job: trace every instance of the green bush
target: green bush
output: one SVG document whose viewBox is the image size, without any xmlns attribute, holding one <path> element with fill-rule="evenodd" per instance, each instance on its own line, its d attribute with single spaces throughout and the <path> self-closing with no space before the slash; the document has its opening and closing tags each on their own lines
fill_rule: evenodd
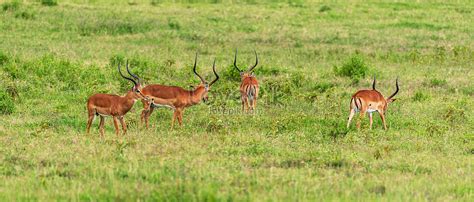
<svg viewBox="0 0 474 202">
<path fill-rule="evenodd" d="M 5 89 L 1 89 L 0 92 L 0 114 L 10 114 L 14 112 L 15 108 L 14 101 L 12 97 L 8 94 Z"/>
<path fill-rule="evenodd" d="M 323 13 L 322 12 L 330 11 L 332 9 L 330 7 L 326 5 L 322 5 L 319 10 L 319 12 Z"/>
<path fill-rule="evenodd" d="M 431 79 L 430 84 L 433 87 L 441 87 L 447 85 L 447 81 L 445 79 L 441 79 L 433 78 L 435 79 Z"/>
<path fill-rule="evenodd" d="M 54 6 L 58 5 L 57 1 L 55 0 L 41 0 L 41 4 L 45 6 Z"/>
<path fill-rule="evenodd" d="M 2 7 L 3 11 L 15 11 L 19 9 L 21 5 L 22 4 L 18 1 L 14 1 L 10 2 L 7 2 L 2 4 Z"/>
<path fill-rule="evenodd" d="M 419 102 L 424 101 L 429 99 L 429 96 L 424 93 L 420 91 L 419 91 L 415 93 L 412 99 L 414 100 L 412 101 L 417 101 Z"/>
<path fill-rule="evenodd" d="M 357 83 L 360 79 L 367 75 L 367 73 L 369 69 L 368 65 L 365 63 L 363 58 L 359 55 L 354 55 L 340 67 L 334 67 L 335 74 L 339 76 L 343 76 L 351 78 L 353 81 Z"/>
</svg>

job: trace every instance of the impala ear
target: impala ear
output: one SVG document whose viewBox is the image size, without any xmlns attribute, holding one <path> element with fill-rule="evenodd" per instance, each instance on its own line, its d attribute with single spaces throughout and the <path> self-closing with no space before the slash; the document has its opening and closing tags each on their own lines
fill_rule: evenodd
<svg viewBox="0 0 474 202">
<path fill-rule="evenodd" d="M 244 73 L 245 72 L 240 72 L 240 76 L 242 76 Z"/>
<path fill-rule="evenodd" d="M 397 100 L 398 99 L 389 99 L 388 98 L 387 103 L 391 103 Z"/>
</svg>

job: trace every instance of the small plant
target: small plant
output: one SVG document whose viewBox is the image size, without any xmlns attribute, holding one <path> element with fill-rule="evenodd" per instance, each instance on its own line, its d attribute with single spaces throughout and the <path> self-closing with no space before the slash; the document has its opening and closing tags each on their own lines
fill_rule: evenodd
<svg viewBox="0 0 474 202">
<path fill-rule="evenodd" d="M 319 12 L 323 13 L 324 12 L 330 11 L 332 9 L 330 7 L 326 5 L 322 5 L 319 10 Z"/>
<path fill-rule="evenodd" d="M 1 65 L 5 64 L 9 62 L 9 57 L 5 54 L 2 52 L 0 52 L 0 65 Z"/>
<path fill-rule="evenodd" d="M 41 4 L 45 6 L 56 6 L 58 5 L 57 0 L 41 0 Z"/>
<path fill-rule="evenodd" d="M 435 79 L 431 79 L 430 84 L 433 87 L 441 87 L 447 85 L 447 81 L 445 79 L 441 79 L 433 78 Z"/>
<path fill-rule="evenodd" d="M 19 9 L 21 5 L 22 4 L 18 1 L 14 1 L 10 2 L 7 2 L 2 4 L 2 7 L 3 11 L 14 11 Z"/>
<path fill-rule="evenodd" d="M 13 98 L 9 95 L 9 93 L 2 89 L 1 91 L 0 89 L 0 114 L 7 114 L 5 115 L 11 114 L 14 112 L 15 108 L 14 102 Z"/>
<path fill-rule="evenodd" d="M 424 93 L 420 91 L 419 91 L 415 93 L 412 99 L 414 100 L 412 101 L 416 101 L 419 102 L 424 101 L 429 99 L 429 96 Z"/>
<path fill-rule="evenodd" d="M 366 76 L 369 69 L 367 64 L 365 63 L 363 58 L 359 55 L 354 55 L 344 64 L 340 67 L 339 68 L 335 66 L 334 69 L 336 75 L 349 77 L 355 82 L 353 83 L 358 83 L 358 82 L 362 77 Z"/>
</svg>

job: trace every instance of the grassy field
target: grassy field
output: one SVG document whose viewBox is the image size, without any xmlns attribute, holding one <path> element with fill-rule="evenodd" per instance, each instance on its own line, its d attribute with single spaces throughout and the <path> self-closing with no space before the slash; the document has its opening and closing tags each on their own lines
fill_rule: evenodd
<svg viewBox="0 0 474 202">
<path fill-rule="evenodd" d="M 388 200 L 469 201 L 474 198 L 474 25 L 474 3 L 470 1 L 417 3 L 357 2 L 344 3 L 299 1 L 294 2 L 280 1 L 214 1 L 206 3 L 182 2 L 175 4 L 159 1 L 66 0 L 56 1 L 0 1 L 0 200 L 104 200 L 243 201 Z M 196 50 L 200 55 L 197 68 L 208 78 L 212 77 L 211 65 L 215 57 L 221 79 L 213 86 L 208 105 L 202 103 L 187 109 L 184 115 L 184 126 L 170 131 L 172 112 L 167 109 L 157 109 L 150 119 L 153 127 L 145 131 L 140 121 L 141 103 L 137 102 L 125 118 L 129 128 L 128 134 L 118 139 L 114 134 L 112 119 L 106 119 L 106 136 L 102 140 L 97 129 L 97 118 L 90 135 L 85 134 L 87 97 L 95 93 L 110 93 L 123 95 L 131 87 L 116 71 L 116 62 L 129 59 L 135 72 L 148 84 L 155 83 L 187 87 L 199 83 L 191 70 Z M 401 90 L 387 112 L 389 130 L 384 131 L 379 117 L 375 116 L 373 129 L 369 131 L 366 117 L 361 130 L 345 127 L 351 95 L 358 90 L 370 87 L 373 74 L 378 78 L 377 89 L 387 96 L 395 91 L 395 78 L 399 77 Z M 234 49 L 239 48 L 239 66 L 245 66 L 254 63 L 253 49 L 259 53 L 260 63 L 255 72 L 262 85 L 257 114 L 240 114 L 239 75 L 232 67 Z"/>
</svg>

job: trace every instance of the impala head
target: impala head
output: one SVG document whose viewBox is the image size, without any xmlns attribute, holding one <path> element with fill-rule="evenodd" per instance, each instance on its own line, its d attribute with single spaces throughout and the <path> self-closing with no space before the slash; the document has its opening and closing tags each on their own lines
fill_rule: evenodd
<svg viewBox="0 0 474 202">
<path fill-rule="evenodd" d="M 200 99 L 201 100 L 205 102 L 208 100 L 208 93 L 210 89 L 210 88 L 219 78 L 218 74 L 216 73 L 215 66 L 215 61 L 214 59 L 213 68 L 213 72 L 216 78 L 212 81 L 209 83 L 201 76 L 198 74 L 196 70 L 197 66 L 197 53 L 196 53 L 194 66 L 193 69 L 194 74 L 201 80 L 200 84 L 194 88 L 194 91 L 202 91 L 202 93 Z"/>
<path fill-rule="evenodd" d="M 236 63 L 237 59 L 237 49 L 236 49 L 234 61 L 234 66 L 239 72 L 242 80 L 243 79 L 247 77 L 254 77 L 253 69 L 257 66 L 258 62 L 258 57 L 256 51 L 254 51 L 256 57 L 256 61 L 255 64 L 246 71 L 241 70 L 238 68 Z"/>
<path fill-rule="evenodd" d="M 387 109 L 388 107 L 388 103 L 389 104 L 395 101 L 396 99 L 393 98 L 399 91 L 398 77 L 396 80 L 396 91 L 391 95 L 387 98 L 386 97 L 386 101 L 384 107 L 384 113 Z M 374 82 L 373 86 L 375 87 L 375 79 L 374 77 Z"/>
<path fill-rule="evenodd" d="M 131 76 L 137 80 L 136 82 L 134 79 L 124 76 L 122 72 L 121 71 L 121 66 L 120 61 L 118 65 L 118 70 L 120 74 L 123 78 L 128 80 L 132 82 L 133 84 L 132 89 L 128 92 L 131 92 L 135 100 L 136 99 L 143 99 L 147 100 L 147 99 L 141 92 L 142 87 L 141 86 L 140 82 L 140 78 L 134 74 L 129 70 L 128 60 L 127 59 L 126 65 L 126 69 L 130 76 Z"/>
</svg>

